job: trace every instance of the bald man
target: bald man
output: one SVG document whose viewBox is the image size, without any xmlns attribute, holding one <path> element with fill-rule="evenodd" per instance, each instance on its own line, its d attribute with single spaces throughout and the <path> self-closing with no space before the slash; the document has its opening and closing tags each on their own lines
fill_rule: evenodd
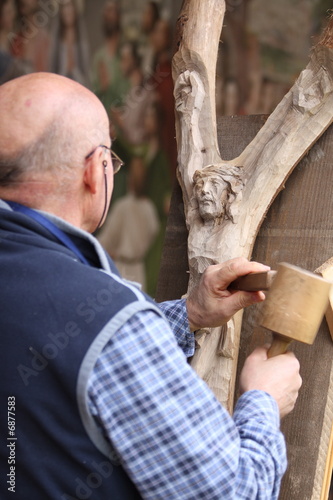
<svg viewBox="0 0 333 500">
<path fill-rule="evenodd" d="M 280 419 L 293 409 L 301 383 L 298 362 L 291 353 L 267 360 L 267 347 L 257 348 L 247 360 L 241 376 L 241 394 L 232 419 L 186 361 L 194 352 L 194 331 L 202 327 L 223 324 L 239 309 L 264 299 L 263 293 L 229 292 L 227 288 L 231 281 L 244 274 L 266 270 L 266 266 L 240 258 L 208 268 L 189 298 L 157 305 L 132 284 L 121 279 L 114 265 L 92 234 L 103 222 L 113 189 L 113 176 L 121 164 L 111 151 L 108 116 L 99 100 L 85 88 L 64 77 L 43 73 L 21 77 L 0 87 L 0 253 L 1 409 L 1 499 L 17 498 L 21 500 L 90 499 L 98 500 L 165 499 L 277 499 L 281 478 L 286 468 L 285 442 L 279 429 Z"/>
</svg>

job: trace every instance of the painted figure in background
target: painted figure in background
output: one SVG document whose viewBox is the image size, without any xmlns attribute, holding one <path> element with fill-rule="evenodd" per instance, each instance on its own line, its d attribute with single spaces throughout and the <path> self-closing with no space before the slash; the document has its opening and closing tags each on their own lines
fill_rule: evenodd
<svg viewBox="0 0 333 500">
<path fill-rule="evenodd" d="M 109 114 L 111 107 L 123 105 L 123 98 L 127 93 L 130 86 L 128 81 L 123 77 L 120 66 L 120 56 L 119 52 L 121 43 L 121 15 L 118 3 L 112 0 L 107 0 L 104 4 L 102 15 L 102 19 L 104 35 L 104 44 L 98 49 L 93 58 L 92 86 L 95 93 L 102 103 Z"/>
<path fill-rule="evenodd" d="M 11 37 L 14 31 L 14 24 L 16 17 L 16 9 L 14 0 L 0 0 L 0 84 L 19 76 L 29 72 L 29 66 L 28 68 L 20 61 L 14 58 L 12 54 Z"/>
<path fill-rule="evenodd" d="M 50 71 L 70 78 L 86 86 L 90 87 L 90 66 L 88 41 L 85 27 L 81 12 L 77 4 L 77 0 L 68 0 L 60 5 L 59 13 L 53 27 L 52 45 L 50 52 Z"/>
<path fill-rule="evenodd" d="M 154 53 L 152 39 L 153 34 L 156 23 L 160 20 L 160 16 L 159 7 L 158 3 L 154 1 L 148 1 L 145 6 L 143 10 L 141 22 L 141 31 L 142 29 L 140 44 L 140 54 L 142 58 L 142 68 L 145 78 L 149 78 L 152 74 L 154 61 Z"/>
<path fill-rule="evenodd" d="M 50 19 L 45 12 L 40 9 L 38 0 L 17 0 L 17 27 L 15 35 L 12 40 L 13 55 L 28 66 L 31 72 L 47 71 L 48 67 L 48 61 L 50 45 L 50 38 L 47 30 Z"/>
<path fill-rule="evenodd" d="M 146 110 L 144 121 L 145 144 L 144 147 L 144 158 L 146 169 L 145 191 L 148 197 L 154 204 L 158 214 L 160 225 L 160 229 L 158 235 L 148 253 L 146 258 L 147 278 L 147 291 L 153 296 L 155 295 L 160 264 L 163 247 L 164 237 L 169 209 L 171 192 L 171 182 L 167 156 L 162 145 L 161 133 L 163 126 L 163 117 L 159 102 L 150 105 Z"/>
<path fill-rule="evenodd" d="M 123 76 L 130 82 L 130 89 L 124 100 L 123 107 L 111 107 L 111 118 L 117 130 L 116 135 L 118 139 L 126 143 L 127 147 L 131 149 L 142 144 L 144 140 L 144 130 L 143 123 L 146 110 L 153 98 L 153 94 L 148 86 L 144 84 L 143 73 L 141 69 L 141 60 L 138 49 L 138 45 L 134 42 L 128 42 L 123 43 L 120 52 L 120 63 Z"/>
<path fill-rule="evenodd" d="M 154 91 L 159 101 L 162 117 L 163 126 L 161 139 L 163 147 L 167 155 L 169 166 L 170 175 L 174 179 L 177 162 L 177 146 L 175 136 L 175 117 L 174 110 L 175 104 L 173 92 L 174 86 L 172 76 L 172 67 L 171 63 L 172 51 L 172 32 L 170 24 L 168 21 L 160 19 L 155 25 L 152 35 L 152 39 L 154 54 L 153 73 L 149 81 L 150 86 Z"/>
</svg>

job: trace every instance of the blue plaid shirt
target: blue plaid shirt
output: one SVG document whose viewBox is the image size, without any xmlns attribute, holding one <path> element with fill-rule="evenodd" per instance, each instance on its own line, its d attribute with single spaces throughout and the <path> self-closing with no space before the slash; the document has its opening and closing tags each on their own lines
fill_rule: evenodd
<svg viewBox="0 0 333 500">
<path fill-rule="evenodd" d="M 186 358 L 194 353 L 194 338 L 188 327 L 185 300 L 160 304 L 168 323 L 152 311 L 141 312 L 130 319 L 106 345 L 96 364 L 88 385 L 89 404 L 90 410 L 107 436 L 123 466 L 137 487 L 144 499 L 182 500 L 277 499 L 282 475 L 286 468 L 286 454 L 284 438 L 279 430 L 279 416 L 276 402 L 266 393 L 259 391 L 251 391 L 242 395 L 238 401 L 232 418 L 190 366 Z"/>
</svg>

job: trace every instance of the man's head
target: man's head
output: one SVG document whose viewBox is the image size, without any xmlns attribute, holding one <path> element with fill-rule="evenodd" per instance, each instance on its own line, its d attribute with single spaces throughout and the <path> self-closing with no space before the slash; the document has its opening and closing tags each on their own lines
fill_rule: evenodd
<svg viewBox="0 0 333 500">
<path fill-rule="evenodd" d="M 33 73 L 8 82 L 0 87 L 0 107 L 1 111 L 0 130 L 0 197 L 24 203 L 30 206 L 51 211 L 85 229 L 92 230 L 103 202 L 104 176 L 103 162 L 106 161 L 110 171 L 109 187 L 111 192 L 113 182 L 110 155 L 105 148 L 99 148 L 100 144 L 110 147 L 109 122 L 106 111 L 94 94 L 76 82 L 58 75 L 46 73 Z M 60 206 L 71 208 L 71 213 L 64 217 Z M 99 195 L 101 200 L 96 199 Z"/>
</svg>

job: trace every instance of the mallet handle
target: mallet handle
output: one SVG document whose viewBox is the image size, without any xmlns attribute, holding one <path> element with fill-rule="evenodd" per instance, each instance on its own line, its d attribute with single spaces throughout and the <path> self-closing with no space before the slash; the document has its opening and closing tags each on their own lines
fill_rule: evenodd
<svg viewBox="0 0 333 500">
<path fill-rule="evenodd" d="M 289 338 L 274 332 L 273 333 L 273 341 L 271 346 L 268 351 L 268 358 L 270 358 L 276 356 L 280 354 L 284 354 L 287 350 L 289 346 L 289 345 L 292 341 L 293 340 Z"/>
</svg>

